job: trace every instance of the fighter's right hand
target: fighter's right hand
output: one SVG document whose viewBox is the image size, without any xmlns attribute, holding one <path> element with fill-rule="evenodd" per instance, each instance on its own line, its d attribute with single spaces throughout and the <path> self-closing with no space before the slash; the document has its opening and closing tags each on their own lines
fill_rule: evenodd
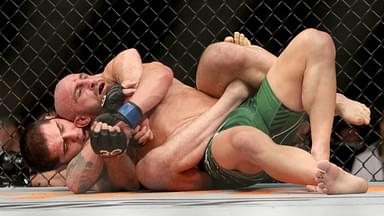
<svg viewBox="0 0 384 216">
<path fill-rule="evenodd" d="M 125 133 L 121 131 L 121 129 L 117 126 L 111 126 L 105 123 L 101 122 L 95 122 L 91 128 L 90 136 L 91 146 L 94 152 L 99 155 L 103 157 L 111 157 L 116 156 L 123 153 L 127 147 L 127 142 Z"/>
<path fill-rule="evenodd" d="M 124 102 L 125 99 L 130 96 L 135 92 L 136 88 L 136 82 L 124 81 L 121 85 L 117 84 L 113 84 L 110 88 L 106 95 L 104 97 L 101 104 L 102 108 L 102 113 L 109 112 L 109 113 L 113 113 L 117 111 Z"/>
</svg>

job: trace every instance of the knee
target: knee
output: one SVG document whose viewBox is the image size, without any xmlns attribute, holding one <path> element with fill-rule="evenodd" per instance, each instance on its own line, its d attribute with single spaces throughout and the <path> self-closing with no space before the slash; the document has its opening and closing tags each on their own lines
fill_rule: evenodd
<svg viewBox="0 0 384 216">
<path fill-rule="evenodd" d="M 248 158 L 248 155 L 254 156 L 261 153 L 265 150 L 267 142 L 263 142 L 263 133 L 254 128 L 248 128 L 241 130 L 237 133 L 235 133 L 232 137 L 231 144 L 232 142 L 233 149 L 242 155 L 244 155 L 244 158 Z"/>
<path fill-rule="evenodd" d="M 225 68 L 244 65 L 244 60 L 247 59 L 242 56 L 245 52 L 240 52 L 238 51 L 240 46 L 231 43 L 225 42 L 218 42 L 216 43 L 210 44 L 205 50 L 202 56 L 201 60 L 207 61 L 216 67 L 221 67 Z"/>
<path fill-rule="evenodd" d="M 298 36 L 301 41 L 302 41 L 303 45 L 303 49 L 325 57 L 334 59 L 336 55 L 335 46 L 332 37 L 327 33 L 316 29 L 310 28 L 301 32 Z"/>
</svg>

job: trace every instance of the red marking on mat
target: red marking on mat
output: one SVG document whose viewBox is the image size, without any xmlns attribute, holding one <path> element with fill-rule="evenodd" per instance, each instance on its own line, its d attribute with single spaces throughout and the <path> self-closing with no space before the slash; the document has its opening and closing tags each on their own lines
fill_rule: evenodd
<svg viewBox="0 0 384 216">
<path fill-rule="evenodd" d="M 283 192 L 282 191 L 281 189 L 262 189 L 260 190 L 244 191 L 237 191 L 230 193 L 233 194 L 237 195 L 252 194 L 263 195 L 275 193 L 279 192 Z"/>
<path fill-rule="evenodd" d="M 35 193 L 27 195 L 22 195 L 18 197 L 15 198 L 19 199 L 44 199 L 60 197 L 66 196 L 71 194 L 73 193 L 67 192 L 63 192 L 61 193 Z"/>
<path fill-rule="evenodd" d="M 205 194 L 220 193 L 227 192 L 224 190 L 200 190 L 198 191 L 194 191 L 182 192 L 185 194 L 198 195 Z"/>
<path fill-rule="evenodd" d="M 77 195 L 86 198 L 107 198 L 123 196 L 131 195 L 135 195 L 140 194 L 137 192 L 113 192 L 109 193 L 97 193 L 81 194 Z"/>
<path fill-rule="evenodd" d="M 368 187 L 368 192 L 375 192 L 384 191 L 384 186 L 372 186 L 372 185 Z"/>
</svg>

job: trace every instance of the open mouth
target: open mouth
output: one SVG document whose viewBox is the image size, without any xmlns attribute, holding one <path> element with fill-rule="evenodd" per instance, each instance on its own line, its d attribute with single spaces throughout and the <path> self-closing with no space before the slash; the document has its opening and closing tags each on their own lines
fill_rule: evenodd
<svg viewBox="0 0 384 216">
<path fill-rule="evenodd" d="M 103 91 L 105 87 L 105 82 L 101 82 L 99 85 L 98 90 L 99 95 L 102 95 L 103 93 Z"/>
</svg>

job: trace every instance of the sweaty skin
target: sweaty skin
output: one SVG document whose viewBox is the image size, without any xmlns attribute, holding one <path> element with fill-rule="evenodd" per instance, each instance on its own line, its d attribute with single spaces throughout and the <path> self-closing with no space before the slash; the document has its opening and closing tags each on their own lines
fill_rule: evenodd
<svg viewBox="0 0 384 216">
<path fill-rule="evenodd" d="M 316 169 L 321 169 L 322 167 L 317 165 L 316 162 L 312 156 L 305 152 L 296 148 L 285 146 L 280 146 L 273 143 L 271 139 L 267 136 L 259 132 L 254 132 L 258 130 L 248 128 L 247 130 L 251 133 L 244 133 L 243 132 L 241 127 L 237 127 L 238 131 L 233 134 L 243 133 L 244 134 L 235 137 L 239 139 L 235 139 L 234 137 L 225 137 L 221 140 L 217 140 L 220 138 L 215 138 L 214 142 L 220 142 L 224 143 L 226 142 L 230 142 L 230 140 L 241 140 L 246 142 L 250 146 L 259 145 L 264 148 L 259 149 L 260 151 L 257 148 L 251 147 L 256 153 L 253 155 L 244 155 L 244 162 L 247 161 L 247 162 L 251 161 L 255 162 L 252 167 L 248 167 L 248 170 L 257 170 L 260 166 L 263 170 L 267 171 L 278 179 L 289 182 L 297 182 L 307 184 L 315 184 L 319 183 L 315 181 L 314 174 L 316 171 Z M 164 181 L 163 177 L 165 178 L 169 177 L 170 178 L 174 177 L 174 172 L 187 172 L 196 176 L 196 170 L 192 170 L 182 169 L 176 164 L 181 163 L 176 159 L 172 161 L 171 157 L 166 157 L 161 159 L 162 154 L 172 155 L 174 156 L 178 154 L 169 154 L 166 148 L 167 144 L 158 147 L 149 152 L 138 164 L 138 171 L 139 178 L 144 185 L 152 185 L 148 187 L 150 188 L 160 190 L 164 190 L 166 187 L 169 191 L 179 187 L 177 186 L 170 187 Z M 176 130 L 175 129 L 170 138 L 174 138 L 183 133 L 185 134 L 182 137 L 189 137 L 185 135 L 188 130 L 194 131 L 190 128 L 194 128 L 196 122 L 204 122 L 198 117 L 191 122 L 192 123 L 184 124 L 182 128 L 185 130 Z M 354 188 L 347 193 L 351 192 L 355 192 L 366 191 L 366 182 L 361 179 L 351 175 L 346 175 L 345 181 L 355 183 L 360 182 L 358 188 Z M 245 59 L 247 54 L 246 54 L 243 48 L 242 51 L 234 46 L 230 45 L 224 45 L 220 44 L 216 46 L 222 46 L 218 49 L 226 49 L 230 47 L 232 52 L 240 52 L 236 55 L 242 55 Z M 327 158 L 327 154 L 329 154 L 329 150 L 328 152 L 325 144 L 323 150 L 321 145 L 317 145 L 320 146 L 320 150 L 318 150 L 319 156 L 317 159 L 322 158 Z M 317 36 L 321 36 L 325 37 L 323 41 L 326 44 L 330 44 L 330 39 L 324 34 L 317 34 L 317 31 L 310 30 L 305 32 L 312 34 L 313 33 Z M 223 160 L 228 161 L 228 155 L 234 156 L 239 150 L 238 148 L 234 148 L 232 152 L 231 149 L 228 154 L 223 154 L 221 162 L 223 162 Z M 305 174 L 300 177 L 299 178 L 295 172 L 295 169 L 294 164 L 299 164 L 300 162 L 304 162 L 303 163 L 299 172 Z M 335 112 L 335 107 L 334 109 L 336 99 L 330 102 L 333 106 L 328 106 L 327 110 L 328 114 L 332 114 Z M 270 161 L 274 157 L 277 161 L 281 160 L 283 161 L 290 162 L 283 166 L 279 166 L 280 165 Z M 298 102 L 301 102 L 297 99 L 296 101 L 288 103 L 291 106 L 296 107 L 296 109 L 300 109 Z M 320 144 L 324 143 L 329 145 L 329 142 L 327 142 L 327 136 L 320 137 Z M 332 60 L 321 66 L 323 67 L 332 67 Z M 224 89 L 227 83 L 224 81 L 219 86 L 219 90 L 215 92 L 220 92 L 220 87 Z M 280 90 L 280 92 L 287 101 L 286 94 L 280 87 L 275 87 Z M 263 152 L 270 157 L 260 157 L 263 155 L 258 155 L 259 152 Z M 226 52 L 215 52 L 219 55 L 213 55 L 212 54 L 213 58 L 220 56 L 220 53 L 224 53 L 229 54 Z M 212 69 L 219 65 L 214 63 L 222 62 L 223 61 L 214 61 Z M 334 181 L 340 183 L 336 178 L 330 178 L 328 182 Z M 146 165 L 151 163 L 152 158 L 152 164 L 154 165 L 152 170 Z M 321 134 L 328 134 L 328 129 L 323 131 L 320 130 Z M 217 73 L 211 74 L 211 79 L 217 77 Z M 237 164 L 240 166 L 227 169 L 232 169 L 239 170 L 241 164 Z M 226 77 L 226 81 L 230 81 L 233 76 L 230 75 L 229 77 Z M 180 154 L 182 155 L 178 157 L 186 157 L 190 155 Z M 170 181 L 177 185 L 178 180 Z M 149 179 L 155 179 L 155 175 L 157 178 L 155 182 L 154 182 Z M 293 82 L 301 81 L 302 80 L 293 79 Z M 190 162 L 192 166 L 196 166 L 196 163 Z M 187 148 L 184 146 L 179 146 L 180 149 Z M 292 85 L 297 87 L 301 87 L 303 85 Z M 146 169 L 149 169 L 146 174 L 143 170 Z M 333 54 L 331 53 L 322 52 L 323 54 Z M 206 145 L 197 143 L 197 146 Z M 278 151 L 281 154 L 275 154 L 273 153 Z M 169 143 L 172 139 L 168 138 L 167 140 Z M 332 59 L 332 55 L 330 55 L 327 57 Z M 250 135 L 251 139 L 247 138 L 247 135 Z M 263 145 L 268 143 L 267 148 Z M 293 164 L 291 158 L 296 162 Z M 249 75 L 251 73 L 245 73 L 245 75 Z M 184 141 L 187 141 L 187 139 L 180 139 Z M 172 167 L 175 169 L 170 169 L 167 167 Z M 285 75 L 289 76 L 291 75 L 286 73 Z M 297 74 L 298 76 L 302 76 L 302 74 Z M 199 89 L 203 90 L 202 89 L 201 84 Z M 330 88 L 331 91 L 336 88 Z M 307 164 L 303 161 L 309 162 L 309 164 Z M 333 190 L 331 185 L 329 189 Z M 319 108 L 324 106 L 318 105 Z M 335 93 L 333 93 L 333 97 L 335 97 Z M 265 143 L 262 145 L 257 143 Z M 215 148 L 211 151 L 215 152 Z M 333 189 L 337 190 L 337 186 Z M 238 66 L 233 68 L 238 69 Z M 334 72 L 330 69 L 329 72 Z M 215 158 L 216 162 L 219 159 Z M 330 93 L 329 90 L 326 95 Z M 256 139 L 258 142 L 254 143 Z M 313 57 L 318 58 L 316 55 Z M 206 114 L 210 111 L 203 113 Z M 334 76 L 331 73 L 330 76 Z M 270 80 L 276 80 L 274 78 Z M 257 84 L 257 78 L 255 83 Z M 329 117 L 334 118 L 330 115 Z M 333 79 L 333 77 L 328 78 Z M 170 127 L 170 132 L 172 132 Z M 246 153 L 248 151 L 243 151 Z M 163 159 L 165 163 L 161 160 Z M 140 174 L 142 172 L 145 174 Z M 204 90 L 207 92 L 207 89 Z M 312 92 L 314 89 L 311 89 Z M 332 109 L 328 108 L 332 107 Z M 282 167 L 284 168 L 282 171 Z M 341 193 L 343 193 L 341 189 Z M 276 67 L 275 72 L 276 74 Z M 323 95 L 320 96 L 324 97 Z M 193 171 L 195 172 L 188 172 Z M 177 144 L 176 147 L 177 150 Z"/>
<path fill-rule="evenodd" d="M 186 86 L 177 80 L 173 80 L 171 85 L 161 103 L 151 114 L 149 120 L 155 139 L 154 139 L 148 143 L 141 149 L 138 152 L 140 158 L 146 155 L 151 150 L 165 143 L 174 135 L 179 131 L 191 124 L 216 103 L 217 99 L 197 91 L 190 87 Z M 203 141 L 198 144 L 200 146 L 206 145 L 206 140 L 213 134 L 210 133 L 202 138 Z"/>
<path fill-rule="evenodd" d="M 159 104 L 150 117 L 149 120 L 155 139 L 150 141 L 142 148 L 138 152 L 141 157 L 142 157 L 150 150 L 165 143 L 168 137 L 175 132 L 178 128 L 182 128 L 187 125 L 206 111 L 216 103 L 217 99 L 207 95 L 191 87 L 184 85 L 179 80 L 174 79 L 171 86 L 168 91 L 161 104 Z M 172 109 L 172 114 L 168 113 Z"/>
</svg>

